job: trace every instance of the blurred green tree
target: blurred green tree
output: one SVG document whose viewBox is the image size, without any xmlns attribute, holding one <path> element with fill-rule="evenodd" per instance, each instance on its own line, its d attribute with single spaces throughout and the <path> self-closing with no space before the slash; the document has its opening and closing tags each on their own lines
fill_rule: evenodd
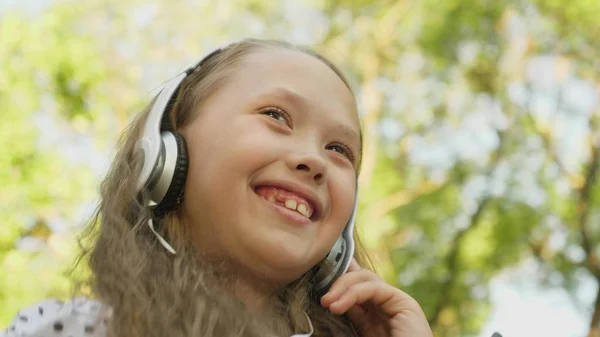
<svg viewBox="0 0 600 337">
<path fill-rule="evenodd" d="M 58 7 L 42 15 L 35 15 L 30 24 L 24 13 L 6 12 L 0 22 L 0 62 L 2 69 L 0 80 L 0 101 L 2 121 L 0 125 L 0 142 L 4 145 L 0 150 L 0 213 L 4 215 L 0 231 L 0 322 L 7 323 L 19 308 L 48 296 L 64 296 L 69 289 L 69 282 L 64 273 L 72 262 L 75 250 L 73 234 L 86 211 L 86 203 L 92 202 L 94 197 L 93 188 L 96 182 L 92 168 L 80 162 L 85 159 L 85 144 L 88 131 L 103 129 L 102 118 L 105 98 L 102 93 L 105 80 L 102 61 L 98 57 L 97 44 L 88 36 L 79 35 L 73 25 L 78 13 L 67 7 Z"/>
<path fill-rule="evenodd" d="M 221 42 L 247 36 L 275 37 L 315 46 L 349 73 L 359 98 L 363 124 L 365 154 L 361 176 L 361 205 L 359 228 L 383 276 L 415 297 L 422 305 L 438 337 L 476 335 L 489 316 L 489 281 L 504 270 L 532 259 L 539 261 L 540 284 L 564 288 L 574 295 L 582 281 L 591 279 L 600 285 L 600 248 L 598 158 L 600 135 L 598 101 L 598 23 L 593 20 L 599 5 L 587 0 L 558 1 L 414 0 L 355 1 L 337 0 L 279 2 L 255 0 L 209 2 L 123 1 L 52 2 L 42 13 L 5 12 L 0 21 L 0 63 L 5 67 L 0 83 L 0 104 L 5 123 L 0 124 L 0 138 L 6 146 L 0 156 L 0 209 L 6 220 L 0 231 L 0 323 L 7 323 L 19 308 L 46 296 L 68 297 L 70 284 L 63 274 L 76 250 L 73 238 L 95 196 L 95 186 L 108 158 L 118 133 L 159 83 Z M 599 337 L 600 299 L 582 302 L 591 308 L 589 337 Z"/>
</svg>

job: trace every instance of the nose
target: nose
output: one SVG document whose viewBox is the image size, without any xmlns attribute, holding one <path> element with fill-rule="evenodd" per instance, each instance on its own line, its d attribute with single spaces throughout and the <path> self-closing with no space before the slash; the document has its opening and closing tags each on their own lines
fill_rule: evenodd
<svg viewBox="0 0 600 337">
<path fill-rule="evenodd" d="M 309 153 L 306 152 L 302 153 L 291 153 L 286 159 L 286 164 L 291 171 L 308 179 L 312 179 L 315 183 L 320 184 L 324 182 L 327 174 L 327 168 L 326 161 L 321 156 L 316 153 Z"/>
</svg>

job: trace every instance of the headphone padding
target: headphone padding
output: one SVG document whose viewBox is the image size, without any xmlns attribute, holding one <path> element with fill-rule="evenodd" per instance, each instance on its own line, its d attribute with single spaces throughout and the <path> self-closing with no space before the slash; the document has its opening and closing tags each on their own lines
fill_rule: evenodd
<svg viewBox="0 0 600 337">
<path fill-rule="evenodd" d="M 172 180 L 165 196 L 159 204 L 154 209 L 154 215 L 159 218 L 162 218 L 165 214 L 174 209 L 183 197 L 188 168 L 188 155 L 185 140 L 181 135 L 175 132 L 169 131 L 175 138 L 177 146 L 177 158 Z"/>
</svg>

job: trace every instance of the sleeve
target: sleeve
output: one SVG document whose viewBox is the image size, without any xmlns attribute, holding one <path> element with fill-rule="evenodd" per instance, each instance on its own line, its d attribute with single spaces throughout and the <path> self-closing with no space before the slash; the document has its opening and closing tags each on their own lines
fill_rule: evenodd
<svg viewBox="0 0 600 337">
<path fill-rule="evenodd" d="M 5 331 L 0 331 L 0 337 L 44 337 L 48 336 L 65 337 L 106 337 L 106 329 L 110 311 L 107 307 L 94 300 L 85 298 L 77 298 L 68 302 L 64 302 L 54 299 L 45 300 L 18 312 L 16 316 Z"/>
</svg>

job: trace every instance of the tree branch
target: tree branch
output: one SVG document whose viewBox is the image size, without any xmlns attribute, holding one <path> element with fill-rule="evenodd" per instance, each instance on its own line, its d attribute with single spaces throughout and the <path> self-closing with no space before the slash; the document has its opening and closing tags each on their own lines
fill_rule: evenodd
<svg viewBox="0 0 600 337">
<path fill-rule="evenodd" d="M 439 317 L 444 308 L 446 308 L 451 301 L 451 289 L 453 289 L 457 279 L 453 277 L 458 273 L 459 265 L 459 255 L 464 239 L 468 233 L 475 229 L 480 223 L 481 216 L 491 198 L 485 197 L 479 204 L 476 210 L 470 218 L 469 226 L 457 232 L 453 238 L 450 247 L 450 251 L 447 257 L 446 262 L 448 269 L 448 276 L 446 280 L 442 285 L 440 291 L 441 297 L 438 302 L 433 313 L 429 319 L 430 324 L 435 327 L 438 323 Z"/>
<path fill-rule="evenodd" d="M 448 268 L 446 281 L 442 284 L 440 292 L 441 296 L 432 315 L 428 319 L 432 326 L 437 326 L 441 312 L 451 303 L 452 297 L 452 290 L 458 280 L 454 277 L 458 273 L 459 267 L 459 254 L 463 243 L 468 233 L 474 230 L 481 222 L 481 217 L 486 208 L 491 200 L 491 196 L 485 196 L 479 203 L 476 210 L 471 216 L 469 220 L 469 225 L 465 228 L 458 231 L 452 239 L 450 246 L 450 250 L 446 259 L 447 268 Z M 499 138 L 499 144 L 486 170 L 485 176 L 489 179 L 498 163 L 504 154 L 506 146 L 506 131 L 497 130 L 496 132 Z"/>
<path fill-rule="evenodd" d="M 527 119 L 534 130 L 541 138 L 545 149 L 548 154 L 553 162 L 557 165 L 562 174 L 563 174 L 568 178 L 570 182 L 572 187 L 576 188 L 580 188 L 583 184 L 583 177 L 573 173 L 569 172 L 562 162 L 556 150 L 554 149 L 552 137 L 550 130 L 546 129 L 542 129 L 535 120 L 531 113 L 524 113 Z"/>
<path fill-rule="evenodd" d="M 590 160 L 586 170 L 584 185 L 579 189 L 577 205 L 578 225 L 582 242 L 582 247 L 586 255 L 587 268 L 600 285 L 600 265 L 594 249 L 591 237 L 587 226 L 590 210 L 590 206 L 593 202 L 592 197 L 592 190 L 599 172 L 600 160 L 600 146 L 594 138 L 593 132 L 596 128 L 597 121 L 592 116 L 590 119 L 590 147 L 591 151 Z M 589 332 L 587 337 L 600 337 L 600 288 L 596 295 L 596 299 Z"/>
<path fill-rule="evenodd" d="M 373 204 L 367 211 L 375 222 L 376 221 L 395 209 L 408 204 L 420 197 L 438 190 L 445 184 L 445 182 L 441 184 L 433 184 L 426 181 L 417 188 L 413 190 L 401 190 L 386 197 Z"/>
<path fill-rule="evenodd" d="M 592 318 L 588 335 L 588 337 L 600 337 L 600 323 L 599 325 L 600 319 L 600 287 L 597 292 L 596 297 L 594 308 L 595 308 Z"/>
<path fill-rule="evenodd" d="M 592 242 L 587 225 L 590 211 L 590 206 L 593 201 L 591 192 L 599 172 L 600 160 L 600 145 L 594 143 L 592 135 L 590 135 L 590 148 L 591 150 L 590 161 L 587 167 L 584 183 L 579 192 L 577 207 L 578 221 L 578 225 L 582 241 L 582 248 L 586 254 L 588 266 L 588 270 L 600 281 L 600 265 L 598 264 L 598 260 L 595 254 Z M 590 130 L 593 132 L 595 124 L 592 118 L 590 121 Z"/>
</svg>

